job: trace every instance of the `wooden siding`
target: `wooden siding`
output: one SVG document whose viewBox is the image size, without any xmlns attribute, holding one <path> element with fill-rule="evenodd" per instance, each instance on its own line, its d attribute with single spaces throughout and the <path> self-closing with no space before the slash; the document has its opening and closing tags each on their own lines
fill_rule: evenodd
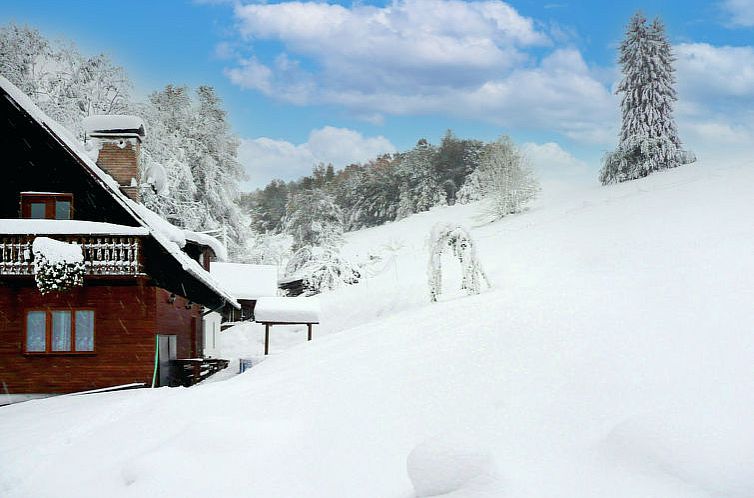
<svg viewBox="0 0 754 498">
<path fill-rule="evenodd" d="M 191 317 L 201 316 L 197 304 L 186 308 L 187 301 L 179 296 L 172 304 L 167 301 L 170 293 L 152 285 L 147 279 L 137 278 L 122 282 L 87 282 L 84 287 L 58 295 L 41 295 L 31 280 L 0 283 L 0 389 L 12 393 L 66 393 L 138 382 L 151 384 L 154 362 L 156 333 L 176 335 L 180 358 L 201 356 L 201 347 L 192 346 Z M 95 352 L 91 353 L 24 354 L 25 333 L 24 329 L 25 311 L 30 308 L 56 309 L 65 308 L 86 308 L 95 310 Z"/>
</svg>

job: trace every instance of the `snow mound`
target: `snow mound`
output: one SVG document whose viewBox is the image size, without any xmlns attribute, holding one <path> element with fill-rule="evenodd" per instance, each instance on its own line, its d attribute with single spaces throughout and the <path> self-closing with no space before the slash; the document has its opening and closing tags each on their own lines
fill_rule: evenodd
<svg viewBox="0 0 754 498">
<path fill-rule="evenodd" d="M 53 239 L 45 237 L 36 237 L 32 245 L 32 250 L 35 254 L 39 254 L 43 255 L 49 264 L 54 264 L 63 263 L 68 264 L 83 263 L 83 254 L 81 248 L 78 244 L 63 242 Z"/>
<path fill-rule="evenodd" d="M 456 492 L 480 481 L 490 479 L 494 474 L 492 453 L 470 437 L 456 434 L 427 439 L 412 450 L 407 459 L 407 471 L 418 498 L 446 495 L 450 493 L 457 497 Z"/>
<path fill-rule="evenodd" d="M 734 498 L 746 498 L 754 496 L 754 431 L 740 431 L 754 416 L 749 406 L 728 400 L 717 400 L 713 405 L 689 401 L 671 406 L 659 406 L 656 410 L 635 415 L 616 425 L 604 440 L 603 449 L 614 459 L 639 472 L 661 472 L 671 479 L 686 483 L 691 487 L 707 491 L 710 495 Z"/>
</svg>

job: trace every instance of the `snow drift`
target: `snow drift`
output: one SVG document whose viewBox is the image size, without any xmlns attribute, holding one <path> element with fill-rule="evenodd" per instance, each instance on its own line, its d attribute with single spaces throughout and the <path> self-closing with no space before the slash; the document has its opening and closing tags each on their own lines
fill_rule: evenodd
<svg viewBox="0 0 754 498">
<path fill-rule="evenodd" d="M 426 238 L 435 222 L 473 223 L 472 206 L 442 208 L 381 227 L 350 234 L 346 250 L 356 254 L 375 253 L 373 276 L 356 285 L 321 296 L 322 324 L 311 343 L 302 342 L 233 378 L 188 389 L 159 389 L 46 399 L 0 409 L 0 494 L 5 497 L 214 496 L 406 498 L 440 492 L 449 497 L 596 497 L 754 497 L 754 369 L 750 368 L 754 357 L 754 228 L 751 223 L 754 169 L 696 165 L 609 187 L 585 187 L 560 200 L 544 200 L 527 213 L 473 229 L 479 257 L 494 287 L 472 297 L 444 295 L 440 303 L 428 304 Z M 471 443 L 455 444 L 452 434 L 467 434 Z"/>
</svg>

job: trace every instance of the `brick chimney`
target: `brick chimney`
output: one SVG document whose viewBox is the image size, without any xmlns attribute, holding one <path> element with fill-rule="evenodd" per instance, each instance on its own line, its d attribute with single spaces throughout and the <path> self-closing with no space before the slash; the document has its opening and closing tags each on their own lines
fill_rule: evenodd
<svg viewBox="0 0 754 498">
<path fill-rule="evenodd" d="M 139 159 L 141 142 L 145 135 L 145 128 L 143 122 L 139 117 L 126 115 L 98 115 L 85 118 L 83 122 L 87 137 L 98 152 L 96 164 L 116 180 L 120 187 L 121 191 L 134 201 L 140 202 L 139 185 Z"/>
</svg>

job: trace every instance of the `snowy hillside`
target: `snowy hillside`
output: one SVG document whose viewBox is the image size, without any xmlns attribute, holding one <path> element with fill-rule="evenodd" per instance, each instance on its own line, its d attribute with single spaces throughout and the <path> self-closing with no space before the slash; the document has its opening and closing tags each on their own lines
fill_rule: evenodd
<svg viewBox="0 0 754 498">
<path fill-rule="evenodd" d="M 162 389 L 55 398 L 0 408 L 0 497 L 95 497 L 210 496 L 404 498 L 416 496 L 409 471 L 422 496 L 475 497 L 665 497 L 754 497 L 754 306 L 754 234 L 753 215 L 754 168 L 698 164 L 612 187 L 588 186 L 559 199 L 545 199 L 527 213 L 471 230 L 493 288 L 471 298 L 456 294 L 453 271 L 448 273 L 444 299 L 430 306 L 426 278 L 426 235 L 437 220 L 473 223 L 473 206 L 444 208 L 350 235 L 347 250 L 362 259 L 375 254 L 372 279 L 322 297 L 324 321 L 310 344 L 291 336 L 276 345 L 279 352 L 242 375 L 188 389 Z"/>
</svg>

